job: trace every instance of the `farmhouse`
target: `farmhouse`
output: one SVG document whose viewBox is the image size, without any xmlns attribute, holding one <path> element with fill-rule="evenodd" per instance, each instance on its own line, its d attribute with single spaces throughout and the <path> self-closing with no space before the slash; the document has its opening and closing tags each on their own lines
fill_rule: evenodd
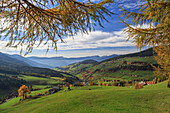
<svg viewBox="0 0 170 113">
<path fill-rule="evenodd" d="M 49 89 L 49 94 L 52 94 L 57 92 L 61 90 L 60 87 L 54 87 L 51 89 Z"/>
</svg>

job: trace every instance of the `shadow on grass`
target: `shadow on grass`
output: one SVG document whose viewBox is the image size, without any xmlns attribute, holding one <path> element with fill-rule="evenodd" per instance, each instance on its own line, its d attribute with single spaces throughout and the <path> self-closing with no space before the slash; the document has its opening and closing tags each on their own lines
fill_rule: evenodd
<svg viewBox="0 0 170 113">
<path fill-rule="evenodd" d="M 33 96 L 24 100 L 22 100 L 11 106 L 16 106 L 23 103 L 27 102 L 34 99 L 36 99 L 42 97 L 40 96 L 34 95 L 36 96 Z"/>
</svg>

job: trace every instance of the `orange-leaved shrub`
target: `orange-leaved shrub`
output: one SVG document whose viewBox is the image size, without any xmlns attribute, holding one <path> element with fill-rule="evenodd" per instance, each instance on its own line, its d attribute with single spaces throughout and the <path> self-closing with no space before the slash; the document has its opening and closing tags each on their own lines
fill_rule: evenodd
<svg viewBox="0 0 170 113">
<path fill-rule="evenodd" d="M 26 96 L 27 92 L 29 95 L 31 92 L 28 87 L 28 86 L 23 85 L 19 88 L 21 89 L 18 89 L 18 96 L 21 97 L 22 95 L 22 100 L 27 98 L 27 94 Z"/>
<path fill-rule="evenodd" d="M 134 89 L 138 89 L 143 88 L 143 85 L 141 84 L 136 83 L 134 87 Z"/>
</svg>

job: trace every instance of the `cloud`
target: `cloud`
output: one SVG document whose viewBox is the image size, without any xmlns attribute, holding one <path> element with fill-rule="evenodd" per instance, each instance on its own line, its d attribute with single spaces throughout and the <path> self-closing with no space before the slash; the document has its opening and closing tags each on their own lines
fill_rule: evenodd
<svg viewBox="0 0 170 113">
<path fill-rule="evenodd" d="M 56 52 L 52 51 L 52 50 L 47 53 L 49 54 L 45 54 L 42 50 L 37 50 L 39 51 L 36 50 L 32 52 L 33 53 L 27 55 L 27 57 L 31 56 L 46 57 L 55 57 L 57 56 L 70 57 L 68 58 L 73 57 L 80 57 L 93 56 L 97 55 L 102 56 L 106 56 L 114 54 L 126 54 L 135 52 L 139 51 L 135 48 L 137 47 L 131 46 L 133 47 L 118 47 L 98 48 L 88 49 L 72 50 L 59 50 Z"/>
<path fill-rule="evenodd" d="M 1 33 L 0 36 L 5 36 L 7 34 L 5 33 Z"/>
<path fill-rule="evenodd" d="M 91 32 L 87 35 L 88 34 L 79 34 L 72 39 L 73 38 L 69 37 L 65 39 L 63 39 L 67 42 L 65 43 L 58 43 L 58 49 L 60 50 L 64 50 L 81 49 L 88 49 L 92 48 L 107 47 L 121 47 L 130 46 L 134 46 L 131 42 L 127 42 L 126 34 L 123 33 L 123 30 L 120 31 L 115 31 L 110 33 L 110 32 L 95 31 Z"/>
<path fill-rule="evenodd" d="M 109 32 L 95 31 L 91 32 L 88 34 L 82 34 L 80 33 L 74 37 L 74 39 L 71 37 L 66 38 L 64 39 L 66 43 L 63 43 L 59 42 L 58 45 L 58 50 L 56 55 L 55 49 L 54 51 L 52 47 L 50 47 L 50 52 L 49 50 L 48 56 L 62 56 L 60 55 L 74 57 L 97 55 L 104 55 L 119 54 L 128 53 L 127 51 L 123 51 L 122 53 L 122 49 L 117 49 L 118 46 L 118 48 L 134 46 L 131 42 L 127 42 L 126 39 L 126 34 L 123 33 L 123 29 L 120 31 Z M 20 52 L 20 50 L 26 48 L 27 45 L 20 46 L 16 49 L 17 48 L 6 48 L 5 45 L 9 42 L 7 41 L 0 41 L 0 51 L 6 53 L 15 54 Z M 48 47 L 48 45 L 43 45 L 45 42 L 44 40 L 42 43 L 43 46 L 37 47 L 36 46 L 38 45 L 39 41 L 37 41 L 33 51 L 32 53 L 27 56 L 45 56 L 46 50 Z M 50 42 L 49 40 L 49 44 L 52 44 L 51 40 Z M 113 49 L 108 49 L 108 48 L 112 48 Z"/>
<path fill-rule="evenodd" d="M 63 43 L 59 42 L 58 45 L 58 51 L 62 51 L 77 50 L 82 51 L 80 50 L 89 49 L 96 49 L 100 48 L 115 47 L 125 47 L 134 46 L 131 42 L 127 42 L 126 34 L 123 33 L 123 28 L 121 31 L 107 32 L 99 31 L 95 31 L 91 32 L 88 34 L 82 34 L 80 33 L 74 37 L 74 39 L 71 37 L 66 38 L 63 40 L 67 43 Z M 22 49 L 25 49 L 27 45 L 26 44 L 21 47 L 22 46 L 18 46 L 18 48 L 5 48 L 5 45 L 9 42 L 7 41 L 0 41 L 0 51 L 12 51 L 16 53 L 16 52 L 20 53 L 18 52 Z M 42 46 L 37 47 L 39 41 L 37 41 L 34 47 L 33 53 L 35 51 L 39 51 L 39 53 L 41 52 L 45 54 L 46 51 L 48 47 L 48 45 L 43 45 L 46 41 L 44 41 L 42 42 Z M 55 52 L 51 46 L 50 49 L 50 50 Z M 49 41 L 49 44 L 52 44 L 52 41 Z M 98 53 L 99 55 L 99 52 Z"/>
<path fill-rule="evenodd" d="M 138 6 L 143 5 L 147 2 L 141 1 L 137 1 L 133 3 L 128 3 L 123 5 L 124 8 L 129 9 L 137 9 Z"/>
<path fill-rule="evenodd" d="M 74 38 L 70 37 L 64 39 L 65 43 L 58 42 L 58 50 L 56 55 L 55 49 L 54 51 L 52 47 L 50 47 L 50 52 L 49 50 L 48 56 L 62 56 L 60 55 L 74 57 L 97 55 L 102 55 L 121 54 L 125 54 L 137 51 L 137 49 L 135 49 L 135 45 L 131 42 L 133 41 L 131 40 L 127 42 L 127 34 L 126 34 L 122 31 L 125 29 L 123 29 L 119 31 L 108 32 L 100 31 L 101 30 L 90 32 L 88 33 L 90 34 L 84 34 L 78 33 Z M 47 41 L 43 41 L 41 46 L 37 47 L 37 46 L 39 43 L 39 41 L 38 40 L 35 44 L 33 52 L 28 56 L 45 56 L 46 51 L 48 47 L 48 45 L 42 45 Z M 21 49 L 25 49 L 27 45 L 20 46 L 16 49 L 17 48 L 6 48 L 5 46 L 8 42 L 8 40 L 4 41 L 0 41 L 0 50 L 1 52 L 10 53 L 19 53 Z M 137 25 L 138 26 L 131 26 L 133 27 L 137 27 L 148 28 L 149 26 L 150 25 L 145 25 L 141 26 Z M 53 41 L 49 41 L 50 46 L 51 45 Z"/>
<path fill-rule="evenodd" d="M 117 4 L 120 6 L 121 6 L 126 9 L 133 10 L 137 9 L 137 7 L 146 3 L 145 1 L 133 0 L 114 0 L 116 3 Z"/>
</svg>

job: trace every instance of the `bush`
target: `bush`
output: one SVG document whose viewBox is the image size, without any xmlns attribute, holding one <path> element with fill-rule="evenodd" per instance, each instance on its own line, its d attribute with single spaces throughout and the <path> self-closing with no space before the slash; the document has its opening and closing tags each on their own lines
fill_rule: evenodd
<svg viewBox="0 0 170 113">
<path fill-rule="evenodd" d="M 168 83 L 167 87 L 170 88 L 170 84 Z"/>
<path fill-rule="evenodd" d="M 170 79 L 168 79 L 168 83 L 167 87 L 170 88 Z"/>
<path fill-rule="evenodd" d="M 92 80 L 91 82 L 90 80 L 90 86 L 94 85 L 93 84 Z"/>
<path fill-rule="evenodd" d="M 118 86 L 118 84 L 119 83 L 116 82 L 112 83 L 112 86 Z"/>
<path fill-rule="evenodd" d="M 92 86 L 93 85 L 98 85 L 98 83 L 93 82 Z"/>
<path fill-rule="evenodd" d="M 25 98 L 29 99 L 27 98 L 32 98 L 32 95 L 29 95 Z"/>
<path fill-rule="evenodd" d="M 111 83 L 109 83 L 108 86 L 111 86 Z"/>
<path fill-rule="evenodd" d="M 47 94 L 47 91 L 45 91 L 44 94 Z"/>
<path fill-rule="evenodd" d="M 136 83 L 134 89 L 138 89 L 143 88 L 143 85 L 141 84 Z"/>
<path fill-rule="evenodd" d="M 136 83 L 134 87 L 134 89 L 138 89 L 138 83 Z"/>
<path fill-rule="evenodd" d="M 97 84 L 100 86 L 102 86 L 102 83 Z"/>
<path fill-rule="evenodd" d="M 84 86 L 80 83 L 75 83 L 74 86 Z"/>
</svg>

